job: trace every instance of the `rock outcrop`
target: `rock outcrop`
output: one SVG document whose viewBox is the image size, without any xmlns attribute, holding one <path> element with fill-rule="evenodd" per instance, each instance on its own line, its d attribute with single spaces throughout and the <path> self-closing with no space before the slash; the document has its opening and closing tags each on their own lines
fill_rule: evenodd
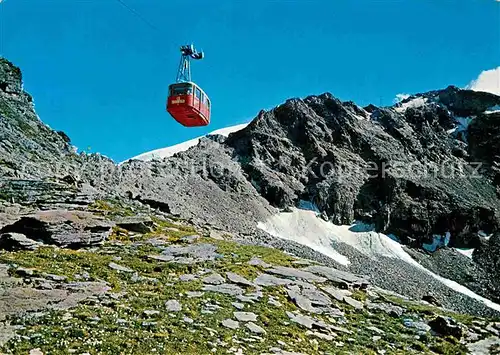
<svg viewBox="0 0 500 355">
<path fill-rule="evenodd" d="M 451 233 L 452 245 L 462 244 L 480 230 L 493 231 L 498 229 L 498 211 L 500 206 L 495 187 L 478 170 L 468 151 L 467 141 L 455 132 L 461 129 L 459 114 L 477 115 L 475 122 L 491 117 L 483 114 L 488 108 L 500 104 L 500 97 L 485 93 L 473 93 L 451 87 L 444 90 L 412 97 L 392 108 L 371 108 L 371 113 L 350 102 L 344 103 L 328 94 L 292 100 L 268 112 L 263 112 L 246 128 L 230 135 L 226 143 L 235 149 L 235 155 L 255 187 L 273 206 L 284 207 L 298 204 L 300 200 L 311 201 L 336 224 L 350 224 L 357 218 L 375 224 L 378 230 L 398 235 L 402 240 L 419 239 L 421 244 L 434 234 Z"/>
</svg>

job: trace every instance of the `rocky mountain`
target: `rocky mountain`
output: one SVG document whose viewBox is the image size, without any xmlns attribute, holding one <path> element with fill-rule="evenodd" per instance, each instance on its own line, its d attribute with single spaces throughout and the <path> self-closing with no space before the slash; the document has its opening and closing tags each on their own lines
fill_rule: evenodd
<svg viewBox="0 0 500 355">
<path fill-rule="evenodd" d="M 215 134 L 200 139 L 196 145 L 154 161 L 131 160 L 118 165 L 101 155 L 77 154 L 66 134 L 50 129 L 36 115 L 31 97 L 23 91 L 21 71 L 4 58 L 0 62 L 0 284 L 0 345 L 6 353 L 84 353 L 151 352 L 316 354 L 321 353 L 486 353 L 499 346 L 500 289 L 498 168 L 499 96 L 452 87 L 412 96 L 391 107 L 361 107 L 326 94 L 290 100 L 269 111 L 261 111 L 249 125 L 227 137 Z M 454 248 L 475 248 L 471 260 Z"/>
</svg>

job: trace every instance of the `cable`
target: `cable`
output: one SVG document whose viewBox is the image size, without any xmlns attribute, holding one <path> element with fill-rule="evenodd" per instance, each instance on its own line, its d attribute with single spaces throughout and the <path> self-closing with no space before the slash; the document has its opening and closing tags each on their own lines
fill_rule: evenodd
<svg viewBox="0 0 500 355">
<path fill-rule="evenodd" d="M 150 22 L 143 16 L 137 11 L 131 7 L 126 4 L 123 0 L 115 0 L 119 3 L 125 8 L 142 21 L 152 29 L 156 31 L 161 32 L 157 27 Z"/>
</svg>

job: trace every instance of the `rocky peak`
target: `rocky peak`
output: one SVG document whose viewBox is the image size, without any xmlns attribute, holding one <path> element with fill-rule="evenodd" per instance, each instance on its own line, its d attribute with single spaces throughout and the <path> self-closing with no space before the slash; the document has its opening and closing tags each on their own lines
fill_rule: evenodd
<svg viewBox="0 0 500 355">
<path fill-rule="evenodd" d="M 450 87 L 443 90 L 415 95 L 392 107 L 384 108 L 371 107 L 369 112 L 351 102 L 342 102 L 329 94 L 290 100 L 272 110 L 260 113 L 256 120 L 246 128 L 229 136 L 226 144 L 234 149 L 247 175 L 257 189 L 271 204 L 282 208 L 299 204 L 300 200 L 311 201 L 335 223 L 348 224 L 357 219 L 367 219 L 381 230 L 399 235 L 425 238 L 430 235 L 452 232 L 454 243 L 462 239 L 457 237 L 483 227 L 491 231 L 498 228 L 497 212 L 500 205 L 494 189 L 486 177 L 473 175 L 466 138 L 453 133 L 461 123 L 458 114 L 480 114 L 496 104 L 500 98 L 494 95 Z M 459 169 L 460 175 L 446 173 L 446 169 Z"/>
<path fill-rule="evenodd" d="M 395 106 L 400 106 L 416 100 L 421 99 L 428 103 L 434 102 L 443 106 L 452 112 L 455 116 L 466 117 L 475 116 L 480 114 L 495 106 L 500 105 L 500 97 L 491 93 L 468 90 L 461 89 L 455 86 L 450 86 L 445 89 L 432 91 L 413 95 L 407 98 Z"/>
<path fill-rule="evenodd" d="M 70 145 L 70 139 L 63 131 L 56 132 L 43 123 L 38 117 L 35 112 L 31 96 L 23 90 L 21 70 L 5 59 L 0 58 L 0 178 L 35 179 L 57 177 L 61 178 L 68 175 L 79 176 L 93 175 L 92 171 L 99 170 L 101 164 L 112 164 L 108 159 L 95 155 L 77 154 L 74 147 Z"/>
<path fill-rule="evenodd" d="M 22 74 L 20 69 L 4 58 L 0 58 L 0 91 L 6 93 L 16 94 L 20 94 L 23 92 L 22 87 Z"/>
</svg>

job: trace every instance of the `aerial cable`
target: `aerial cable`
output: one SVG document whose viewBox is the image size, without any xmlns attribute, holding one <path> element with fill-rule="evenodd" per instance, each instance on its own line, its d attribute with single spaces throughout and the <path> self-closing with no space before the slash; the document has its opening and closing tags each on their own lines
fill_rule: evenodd
<svg viewBox="0 0 500 355">
<path fill-rule="evenodd" d="M 119 3 L 126 9 L 131 12 L 131 13 L 142 21 L 148 26 L 152 29 L 156 31 L 161 32 L 158 28 L 149 21 L 136 10 L 128 5 L 122 0 L 115 0 Z"/>
</svg>

